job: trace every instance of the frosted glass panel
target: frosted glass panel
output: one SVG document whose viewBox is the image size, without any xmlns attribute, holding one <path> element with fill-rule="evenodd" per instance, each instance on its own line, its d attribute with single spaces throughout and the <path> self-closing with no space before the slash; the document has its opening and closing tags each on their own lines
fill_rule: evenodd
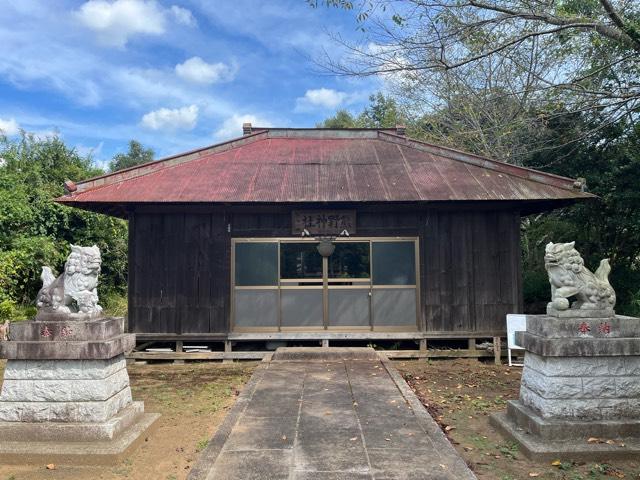
<svg viewBox="0 0 640 480">
<path fill-rule="evenodd" d="M 369 326 L 370 322 L 369 289 L 336 289 L 334 290 L 329 290 L 329 326 Z"/>
<path fill-rule="evenodd" d="M 415 262 L 415 246 L 414 242 L 373 242 L 372 246 L 373 284 L 376 285 L 416 285 Z"/>
<path fill-rule="evenodd" d="M 278 282 L 278 243 L 237 243 L 235 247 L 235 284 L 238 286 L 275 286 Z"/>
<path fill-rule="evenodd" d="M 323 301 L 322 288 L 317 289 L 282 289 L 281 294 L 282 322 L 282 327 L 290 327 L 294 326 L 299 327 L 314 326 L 323 327 Z"/>
<path fill-rule="evenodd" d="M 374 326 L 416 326 L 416 293 L 415 289 L 411 288 L 406 289 L 402 288 L 395 288 L 393 289 L 374 289 L 372 293 L 373 319 Z"/>
<path fill-rule="evenodd" d="M 235 327 L 277 327 L 278 321 L 278 290 L 235 290 Z"/>
</svg>

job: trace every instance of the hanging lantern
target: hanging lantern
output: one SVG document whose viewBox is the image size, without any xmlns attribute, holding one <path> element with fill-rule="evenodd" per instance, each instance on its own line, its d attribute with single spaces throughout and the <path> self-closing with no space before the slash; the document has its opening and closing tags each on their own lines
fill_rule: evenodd
<svg viewBox="0 0 640 480">
<path fill-rule="evenodd" d="M 321 239 L 318 245 L 317 246 L 317 250 L 319 254 L 323 257 L 327 257 L 331 256 L 335 249 L 335 246 L 331 240 L 332 239 Z"/>
</svg>

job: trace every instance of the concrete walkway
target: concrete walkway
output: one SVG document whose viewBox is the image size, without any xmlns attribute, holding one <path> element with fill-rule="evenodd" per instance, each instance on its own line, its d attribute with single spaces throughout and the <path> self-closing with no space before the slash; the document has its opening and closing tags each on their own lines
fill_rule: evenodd
<svg viewBox="0 0 640 480">
<path fill-rule="evenodd" d="M 476 479 L 389 361 L 383 360 L 371 349 L 316 349 L 279 349 L 271 362 L 261 364 L 189 476 L 189 480 L 245 480 L 260 479 L 331 480 L 364 479 L 388 480 L 395 479 L 435 479 L 460 480 Z"/>
</svg>

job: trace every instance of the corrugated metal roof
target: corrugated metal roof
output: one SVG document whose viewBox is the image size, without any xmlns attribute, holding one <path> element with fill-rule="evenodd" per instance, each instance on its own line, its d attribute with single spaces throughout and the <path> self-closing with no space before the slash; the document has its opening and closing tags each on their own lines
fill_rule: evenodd
<svg viewBox="0 0 640 480">
<path fill-rule="evenodd" d="M 516 201 L 574 200 L 593 196 L 574 188 L 574 180 L 508 164 L 417 141 L 382 130 L 261 129 L 257 132 L 235 140 L 78 183 L 78 190 L 57 200 L 69 204 L 101 204 L 207 202 L 243 203 L 248 202 L 410 202 L 507 200 Z"/>
</svg>

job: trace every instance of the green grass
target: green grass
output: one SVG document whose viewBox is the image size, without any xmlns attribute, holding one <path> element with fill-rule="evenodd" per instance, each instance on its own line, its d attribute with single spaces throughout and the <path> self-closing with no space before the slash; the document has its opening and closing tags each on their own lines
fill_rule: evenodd
<svg viewBox="0 0 640 480">
<path fill-rule="evenodd" d="M 109 316 L 120 317 L 127 315 L 128 301 L 126 294 L 114 293 L 109 293 L 104 295 L 100 299 L 100 303 L 104 309 L 104 313 Z"/>
<path fill-rule="evenodd" d="M 196 445 L 196 451 L 199 452 L 203 451 L 207 446 L 209 442 L 209 439 L 207 438 L 202 438 Z"/>
</svg>

